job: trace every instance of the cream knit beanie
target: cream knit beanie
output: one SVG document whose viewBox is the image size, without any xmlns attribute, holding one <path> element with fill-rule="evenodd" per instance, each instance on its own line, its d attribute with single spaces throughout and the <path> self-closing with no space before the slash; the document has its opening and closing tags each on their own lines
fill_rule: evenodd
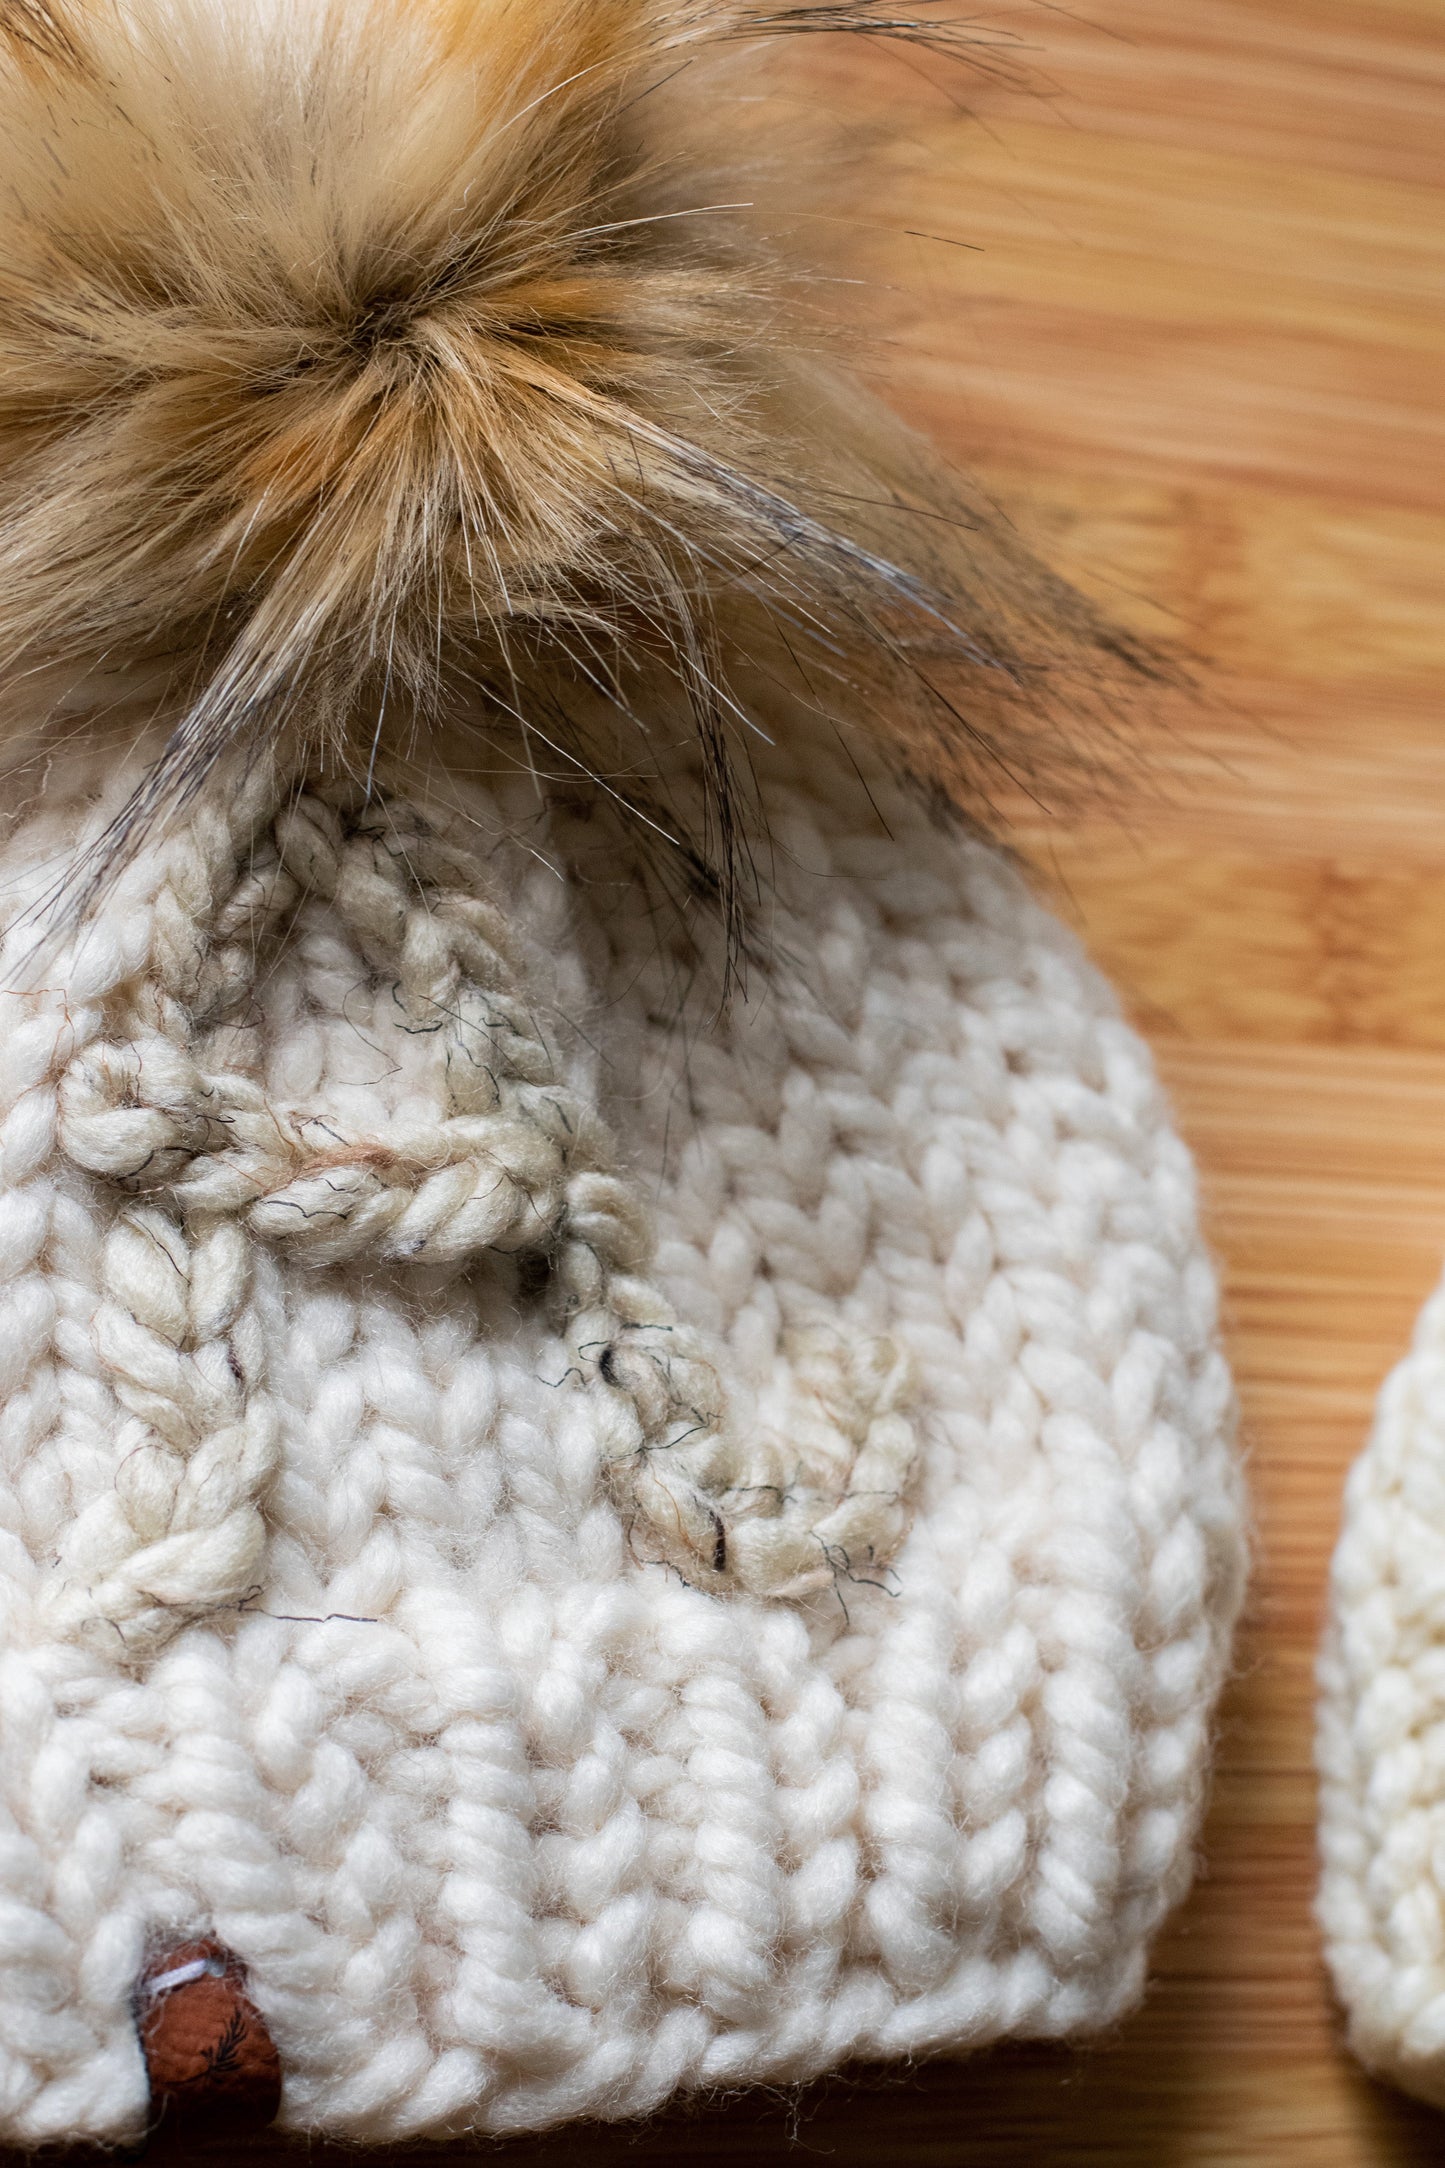
<svg viewBox="0 0 1445 2168">
<path fill-rule="evenodd" d="M 0 2139 L 131 2141 L 166 2097 L 277 2087 L 284 2127 L 387 2143 L 647 2112 L 677 2089 L 798 2080 L 838 2062 L 1096 2029 L 1140 1996 L 1151 1933 L 1187 1884 L 1244 1555 L 1231 1397 L 1190 1169 L 1142 1047 L 1071 940 L 948 805 L 968 758 L 1024 758 L 1053 665 L 1151 667 L 1025 557 L 987 510 L 901 500 L 907 462 L 844 469 L 818 387 L 767 353 L 768 266 L 668 192 L 679 140 L 653 133 L 694 47 L 832 27 L 964 50 L 958 26 L 829 0 L 247 0 L 24 0 L 0 11 L 0 710 L 7 757 L 0 876 Z"/>
<path fill-rule="evenodd" d="M 1077 950 L 990 849 L 951 841 L 896 804 L 890 841 L 822 747 L 772 763 L 766 786 L 780 874 L 772 963 L 717 1029 L 691 1037 L 672 1022 L 679 958 L 643 919 L 579 902 L 533 805 L 472 789 L 446 812 L 338 791 L 237 794 L 131 864 L 107 911 L 3 1011 L 0 1769 L 3 1780 L 0 2126 L 12 2141 L 134 2135 L 148 2098 L 131 2003 L 150 1946 L 210 1934 L 238 1956 L 282 2060 L 286 2125 L 374 2140 L 646 2112 L 678 2087 L 799 2079 L 839 2060 L 1075 2032 L 1113 2021 L 1139 1997 L 1150 1934 L 1190 1877 L 1213 1704 L 1241 1586 L 1241 1504 L 1211 1271 L 1196 1234 L 1193 1177 L 1142 1048 Z M 52 781 L 3 860 L 11 901 L 36 893 L 78 811 Z M 23 984 L 31 926 L 11 935 L 3 984 Z"/>
<path fill-rule="evenodd" d="M 1321 1693 L 1317 1742 L 1323 1875 L 1318 1907 L 1335 1988 L 1349 2016 L 1351 2042 L 1366 2064 L 1424 2098 L 1445 2106 L 1445 1294 L 1442 1289 L 1423 1307 L 1411 1350 L 1382 1388 L 1371 1440 L 1350 1473 L 1331 1578 L 1329 1617 L 1319 1670 Z"/>
</svg>

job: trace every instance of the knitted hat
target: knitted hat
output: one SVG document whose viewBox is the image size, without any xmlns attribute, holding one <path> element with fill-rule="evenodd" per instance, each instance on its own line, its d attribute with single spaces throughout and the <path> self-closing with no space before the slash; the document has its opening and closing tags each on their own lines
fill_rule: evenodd
<svg viewBox="0 0 1445 2168">
<path fill-rule="evenodd" d="M 678 2088 L 800 2079 L 840 2061 L 1097 2028 L 1139 1996 L 1151 1932 L 1186 1884 L 1243 1555 L 1231 1401 L 1192 1180 L 1143 1049 L 1070 939 L 941 801 L 962 735 L 1018 746 L 1059 627 L 1072 655 L 1120 644 L 986 525 L 940 586 L 822 517 L 824 467 L 765 424 L 780 386 L 700 326 L 733 264 L 637 256 L 632 116 L 703 33 L 875 24 L 868 8 L 321 6 L 60 9 L 31 2 L 6 14 L 0 176 L 21 208 L 0 246 L 0 607 L 16 755 L 0 858 L 0 2136 L 130 2139 L 164 2098 L 265 2099 L 288 2127 L 384 2141 L 644 2113 Z M 606 93 L 568 120 L 564 156 L 533 138 L 581 73 Z"/>
<path fill-rule="evenodd" d="M 240 1959 L 283 2064 L 287 2124 L 371 2139 L 646 2111 L 679 2086 L 800 2078 L 840 2059 L 1098 2027 L 1137 1999 L 1149 1935 L 1188 1879 L 1214 1698 L 1240 1583 L 1240 1506 L 1212 1277 L 1195 1232 L 1192 1176 L 1142 1049 L 1073 945 L 987 847 L 954 843 L 894 806 L 890 841 L 817 745 L 767 778 L 780 870 L 772 967 L 707 1035 L 671 1023 L 679 959 L 646 920 L 577 900 L 531 807 L 473 790 L 462 815 L 338 791 L 239 794 L 136 860 L 44 993 L 5 996 L 3 1637 L 0 1706 L 6 1813 L 5 2133 L 24 2140 L 133 2132 L 147 2099 L 131 2004 L 149 1945 L 211 1934 Z M 11 895 L 48 876 L 55 807 L 6 861 Z"/>
<path fill-rule="evenodd" d="M 1351 2042 L 1366 2064 L 1424 2098 L 1445 2106 L 1445 1684 L 1441 1656 L 1445 1604 L 1445 1293 L 1437 1292 L 1421 1312 L 1411 1350 L 1382 1388 L 1372 1438 L 1350 1473 L 1331 1578 L 1329 1619 L 1319 1667 L 1321 1694 L 1317 1740 L 1323 1873 L 1318 1910 L 1336 1990 L 1349 2016 Z"/>
</svg>

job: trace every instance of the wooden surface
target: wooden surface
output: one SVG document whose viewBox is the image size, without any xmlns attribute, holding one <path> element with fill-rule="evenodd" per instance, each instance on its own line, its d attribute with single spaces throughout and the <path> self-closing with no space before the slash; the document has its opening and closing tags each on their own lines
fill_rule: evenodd
<svg viewBox="0 0 1445 2168">
<path fill-rule="evenodd" d="M 1342 1475 L 1445 1252 L 1445 729 L 1441 603 L 1445 557 L 1445 169 L 1445 0 L 1087 0 L 1089 20 L 1037 5 L 996 18 L 1026 42 L 1051 89 L 1041 98 L 961 84 L 975 118 L 908 64 L 809 55 L 819 96 L 856 112 L 885 96 L 903 123 L 897 143 L 856 187 L 868 216 L 850 247 L 875 290 L 876 364 L 895 400 L 990 481 L 1063 563 L 1140 623 L 1173 624 L 1215 669 L 1205 710 L 1160 719 L 1170 787 L 1117 821 L 1031 822 L 1019 834 L 1151 1037 L 1203 1170 L 1210 1233 L 1222 1260 L 1253 1475 L 1260 1559 L 1236 1677 L 1224 1712 L 1204 1871 L 1192 1901 L 1162 1941 L 1148 2006 L 1111 2040 L 1086 2052 L 1021 2051 L 666 2118 L 641 2132 L 573 2131 L 493 2152 L 507 2167 L 806 2160 L 928 2168 L 968 2164 L 1405 2164 L 1445 2159 L 1445 2121 L 1374 2086 L 1342 2054 L 1312 1928 L 1311 1664 Z"/>
</svg>

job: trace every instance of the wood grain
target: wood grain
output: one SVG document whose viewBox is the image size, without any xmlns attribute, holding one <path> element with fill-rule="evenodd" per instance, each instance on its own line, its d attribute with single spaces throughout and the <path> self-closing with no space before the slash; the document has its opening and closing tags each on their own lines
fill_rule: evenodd
<svg viewBox="0 0 1445 2168">
<path fill-rule="evenodd" d="M 898 141 L 842 182 L 860 220 L 848 245 L 874 314 L 871 362 L 892 398 L 990 483 L 1052 554 L 1126 614 L 1177 627 L 1215 669 L 1206 707 L 1158 718 L 1167 785 L 1114 818 L 1020 819 L 1018 839 L 1126 994 L 1156 1049 L 1203 1171 L 1209 1227 L 1222 1261 L 1253 1476 L 1259 1568 L 1223 1722 L 1200 1887 L 1162 1943 L 1148 2006 L 1112 2039 L 1085 2052 L 1021 2051 L 667 2117 L 639 2131 L 581 2130 L 501 2148 L 505 2164 L 771 2163 L 820 2153 L 840 2164 L 1306 2163 L 1331 2168 L 1445 2158 L 1445 2121 L 1370 2084 L 1341 2050 L 1312 1927 L 1311 1664 L 1342 1475 L 1445 1252 L 1445 719 L 1440 712 L 1445 501 L 1445 12 L 1417 0 L 1093 0 L 1088 21 L 1040 5 L 994 18 L 1030 48 L 1047 88 L 1029 97 L 983 79 L 960 86 L 882 57 L 811 53 L 786 94 L 858 114 L 891 100 Z M 271 2158 L 265 2144 L 210 2157 Z"/>
</svg>

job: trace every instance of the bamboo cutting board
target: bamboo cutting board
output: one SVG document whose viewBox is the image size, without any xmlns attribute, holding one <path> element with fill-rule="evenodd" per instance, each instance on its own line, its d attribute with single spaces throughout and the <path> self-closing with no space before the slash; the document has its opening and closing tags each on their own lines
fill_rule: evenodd
<svg viewBox="0 0 1445 2168">
<path fill-rule="evenodd" d="M 849 182 L 860 220 L 846 245 L 875 315 L 871 364 L 895 402 L 990 482 L 1028 530 L 1126 617 L 1181 633 L 1215 673 L 1205 707 L 1159 717 L 1166 784 L 1117 818 L 1020 814 L 1016 837 L 1125 994 L 1154 1045 L 1202 1169 L 1210 1230 L 1223 1264 L 1258 1522 L 1258 1569 L 1236 1679 L 1226 1700 L 1200 1886 L 1161 1944 L 1150 2002 L 1116 2037 L 1085 2052 L 1023 2050 L 666 2118 L 639 2131 L 575 2130 L 490 2151 L 509 2168 L 831 2160 L 843 2168 L 1033 2163 L 1398 2165 L 1445 2159 L 1445 2120 L 1372 2086 L 1342 2052 L 1312 1926 L 1311 1665 L 1342 1476 L 1445 1253 L 1445 730 L 1441 596 L 1445 529 L 1445 4 L 1395 0 L 1088 0 L 1088 19 L 1032 4 L 991 19 L 1031 49 L 1043 90 L 944 81 L 897 59 L 810 52 L 794 92 L 856 113 L 892 100 L 899 137 Z M 272 2159 L 281 2149 L 261 2141 L 206 2157 Z"/>
</svg>

